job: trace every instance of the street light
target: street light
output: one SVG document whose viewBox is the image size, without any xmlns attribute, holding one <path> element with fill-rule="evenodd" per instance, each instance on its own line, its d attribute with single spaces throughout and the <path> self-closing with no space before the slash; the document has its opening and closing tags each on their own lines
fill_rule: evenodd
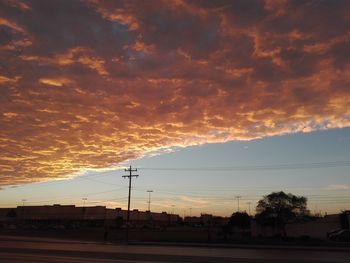
<svg viewBox="0 0 350 263">
<path fill-rule="evenodd" d="M 241 197 L 242 199 L 242 196 L 235 196 L 235 199 L 237 199 L 237 212 L 239 212 L 239 201 Z"/>
<path fill-rule="evenodd" d="M 84 221 L 85 217 L 85 211 L 86 213 L 85 208 L 85 203 L 87 199 L 88 198 L 82 198 L 83 202 L 82 214 L 82 218 Z"/>
<path fill-rule="evenodd" d="M 153 190 L 147 190 L 148 194 L 149 194 L 148 207 L 148 211 L 150 211 L 151 203 L 151 192 L 152 194 Z"/>
<path fill-rule="evenodd" d="M 82 198 L 83 202 L 83 208 L 85 208 L 85 203 L 87 199 L 88 198 Z"/>
<path fill-rule="evenodd" d="M 22 210 L 21 217 L 23 221 L 24 219 L 24 210 L 25 202 L 28 200 L 26 199 L 22 199 Z"/>
<path fill-rule="evenodd" d="M 250 208 L 252 203 L 251 202 L 247 202 L 248 206 L 249 215 L 251 215 L 251 209 Z"/>
</svg>

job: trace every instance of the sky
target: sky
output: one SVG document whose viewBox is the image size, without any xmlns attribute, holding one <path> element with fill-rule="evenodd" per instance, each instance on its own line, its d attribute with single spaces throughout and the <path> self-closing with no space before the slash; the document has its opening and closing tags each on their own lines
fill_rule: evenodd
<svg viewBox="0 0 350 263">
<path fill-rule="evenodd" d="M 270 192 L 283 189 L 298 194 L 309 195 L 310 210 L 335 212 L 346 208 L 349 199 L 350 73 L 350 1 L 288 1 L 278 0 L 252 1 L 248 0 L 226 1 L 96 1 L 32 1 L 0 0 L 0 206 L 22 204 L 39 204 L 56 202 L 81 204 L 85 196 L 89 205 L 102 204 L 112 207 L 125 207 L 127 184 L 122 180 L 123 170 L 117 169 L 131 164 L 139 169 L 140 177 L 134 180 L 134 206 L 146 210 L 149 187 L 154 190 L 152 207 L 159 211 L 165 210 L 180 213 L 207 213 L 228 214 L 239 205 L 233 196 L 241 196 L 241 209 L 248 210 L 247 202 L 252 202 L 251 211 L 259 197 Z"/>
</svg>

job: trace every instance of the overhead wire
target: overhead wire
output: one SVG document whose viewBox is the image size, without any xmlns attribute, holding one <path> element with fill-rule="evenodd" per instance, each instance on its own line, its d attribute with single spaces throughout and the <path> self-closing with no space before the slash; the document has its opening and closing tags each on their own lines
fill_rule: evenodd
<svg viewBox="0 0 350 263">
<path fill-rule="evenodd" d="M 213 167 L 207 166 L 209 167 L 139 167 L 138 169 L 142 170 L 163 171 L 216 171 L 214 172 L 221 171 L 239 171 L 272 170 L 278 170 L 301 169 L 310 169 L 325 168 L 342 167 L 346 167 L 350 166 L 350 161 L 329 161 L 327 162 L 323 162 L 301 163 L 292 163 L 264 165 L 240 166 L 229 166 L 225 167 L 221 166 Z"/>
</svg>

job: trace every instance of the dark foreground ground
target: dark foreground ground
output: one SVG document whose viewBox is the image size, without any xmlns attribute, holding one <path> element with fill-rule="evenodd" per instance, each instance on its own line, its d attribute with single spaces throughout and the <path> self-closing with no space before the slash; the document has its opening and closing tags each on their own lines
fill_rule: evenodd
<svg viewBox="0 0 350 263">
<path fill-rule="evenodd" d="M 349 248 L 309 247 L 305 248 L 297 247 L 259 247 L 241 246 L 240 248 L 234 247 L 187 246 L 168 245 L 164 246 L 160 244 L 115 244 L 98 242 L 76 241 L 59 239 L 26 237 L 16 236 L 0 236 L 0 262 L 4 263 L 9 262 L 51 262 L 49 263 L 58 262 L 76 263 L 85 262 L 99 262 L 103 263 L 112 262 L 219 262 L 267 262 L 271 263 L 284 262 L 297 262 L 301 263 L 312 262 L 349 262 L 350 252 Z"/>
<path fill-rule="evenodd" d="M 133 241 L 148 242 L 188 243 L 198 243 L 225 244 L 262 245 L 311 246 L 345 246 L 350 247 L 350 242 L 335 242 L 326 239 L 284 238 L 277 237 L 269 238 L 256 238 L 245 236 L 223 235 L 221 229 L 213 229 L 209 234 L 206 228 L 184 227 L 168 227 L 160 229 L 130 229 L 129 236 L 129 240 Z M 106 235 L 104 227 L 87 227 L 76 229 L 36 229 L 19 227 L 15 229 L 8 229 L 0 228 L 0 235 L 13 236 L 26 236 L 31 237 L 54 238 L 74 240 L 82 240 L 94 242 L 101 242 L 106 241 L 116 243 L 125 242 L 125 229 L 110 229 Z"/>
</svg>

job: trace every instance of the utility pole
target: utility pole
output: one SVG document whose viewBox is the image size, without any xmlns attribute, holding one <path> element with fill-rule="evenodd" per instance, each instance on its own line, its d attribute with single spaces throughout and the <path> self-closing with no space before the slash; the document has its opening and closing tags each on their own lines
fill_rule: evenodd
<svg viewBox="0 0 350 263">
<path fill-rule="evenodd" d="M 127 213 L 126 230 L 126 242 L 128 242 L 129 227 L 130 211 L 130 207 L 131 189 L 131 183 L 132 177 L 138 177 L 138 175 L 131 174 L 137 171 L 137 169 L 132 169 L 131 165 L 128 169 L 125 169 L 125 172 L 129 172 L 129 175 L 124 175 L 123 178 L 127 178 L 129 179 L 129 183 L 128 200 L 128 208 Z"/>
<path fill-rule="evenodd" d="M 248 206 L 249 217 L 251 215 L 251 211 L 250 206 L 251 206 L 251 202 L 247 202 Z"/>
<path fill-rule="evenodd" d="M 150 213 L 151 201 L 151 192 L 152 194 L 153 190 L 147 190 L 147 191 L 149 195 L 148 206 L 148 210 Z"/>
<path fill-rule="evenodd" d="M 239 212 L 239 201 L 241 197 L 242 196 L 235 196 L 235 199 L 237 199 L 237 212 Z"/>
</svg>

